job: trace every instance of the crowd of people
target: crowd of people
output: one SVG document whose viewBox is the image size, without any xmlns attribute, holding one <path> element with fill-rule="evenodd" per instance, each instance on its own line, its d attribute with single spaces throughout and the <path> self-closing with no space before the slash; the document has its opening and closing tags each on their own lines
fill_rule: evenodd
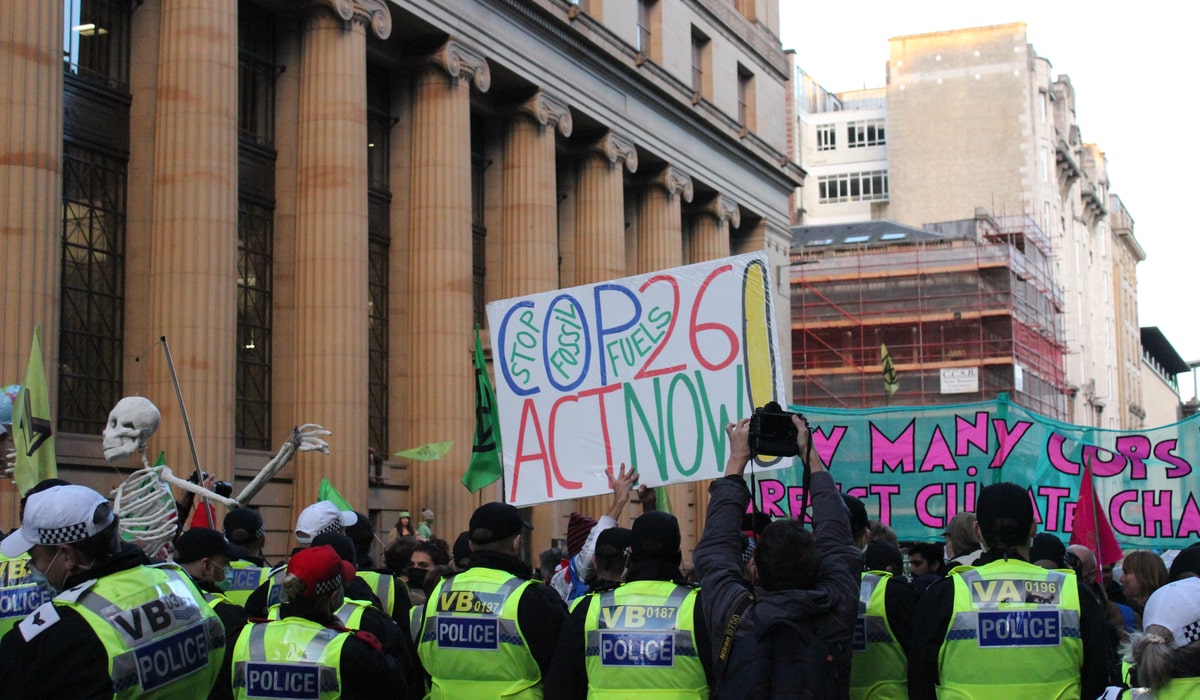
<svg viewBox="0 0 1200 700">
<path fill-rule="evenodd" d="M 798 451 L 810 472 L 811 529 L 795 519 L 772 520 L 754 511 L 744 471 L 751 460 L 747 419 L 727 426 L 730 452 L 723 477 L 712 482 L 704 530 L 685 574 L 679 524 L 623 464 L 611 474 L 612 505 L 597 518 L 571 514 L 564 549 L 546 549 L 532 565 L 524 557 L 533 528 L 514 506 L 491 502 L 478 508 L 452 544 L 433 534 L 434 513 L 425 508 L 417 525 L 405 510 L 383 542 L 381 562 L 370 556 L 377 538 L 368 518 L 321 500 L 303 509 L 294 526 L 296 550 L 275 567 L 263 558 L 266 533 L 258 511 L 241 507 L 226 514 L 220 530 L 193 526 L 179 535 L 165 561 L 154 561 L 120 536 L 119 520 L 107 498 L 89 488 L 52 478 L 36 486 L 22 498 L 20 526 L 0 542 L 0 698 L 636 698 L 829 698 L 837 700 L 1151 697 L 1161 700 L 1200 697 L 1200 546 L 1182 550 L 1169 569 L 1153 551 L 1129 551 L 1117 570 L 1085 548 L 1038 531 L 1026 486 L 1000 482 L 980 489 L 974 510 L 951 519 L 943 543 L 901 543 L 855 498 L 842 494 L 809 443 L 808 427 L 796 418 Z M 618 525 L 635 492 L 642 511 L 627 529 Z"/>
</svg>

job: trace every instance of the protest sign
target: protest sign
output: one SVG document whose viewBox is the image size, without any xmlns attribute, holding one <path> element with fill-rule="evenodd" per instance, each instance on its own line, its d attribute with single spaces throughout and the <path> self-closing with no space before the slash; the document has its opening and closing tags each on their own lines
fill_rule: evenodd
<svg viewBox="0 0 1200 700">
<path fill-rule="evenodd" d="M 1073 529 L 1085 464 L 1090 465 L 1098 500 L 1122 547 L 1171 549 L 1190 545 L 1200 533 L 1200 475 L 1193 469 L 1200 457 L 1200 415 L 1168 426 L 1132 431 L 1116 431 L 1060 423 L 1004 400 L 934 407 L 898 407 L 862 410 L 790 407 L 807 415 L 815 431 L 814 448 L 825 461 L 842 490 L 865 501 L 870 516 L 893 528 L 901 540 L 939 541 L 949 519 L 962 510 L 972 511 L 980 488 L 999 481 L 1011 481 L 1029 488 L 1040 530 L 1054 533 L 1067 542 Z M 802 470 L 795 467 L 760 478 L 756 494 L 763 511 L 774 518 L 800 514 Z"/>
<path fill-rule="evenodd" d="M 720 477 L 728 452 L 725 425 L 772 400 L 784 403 L 783 375 L 771 294 L 770 270 L 765 253 L 759 252 L 601 283 L 493 302 L 487 305 L 501 433 L 506 500 L 517 506 L 611 492 L 606 470 L 623 463 L 638 469 L 641 483 L 651 486 Z"/>
</svg>

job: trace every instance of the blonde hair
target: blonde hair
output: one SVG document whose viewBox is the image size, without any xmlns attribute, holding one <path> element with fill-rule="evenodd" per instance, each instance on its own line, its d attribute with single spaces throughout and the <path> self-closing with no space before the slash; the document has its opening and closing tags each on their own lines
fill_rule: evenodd
<svg viewBox="0 0 1200 700">
<path fill-rule="evenodd" d="M 1147 626 L 1143 632 L 1133 634 L 1124 655 L 1127 660 L 1135 664 L 1138 683 L 1149 687 L 1155 692 L 1175 678 L 1184 661 L 1190 658 L 1200 658 L 1200 640 L 1178 648 L 1170 647 L 1175 638 L 1169 629 L 1160 625 L 1152 624 Z"/>
</svg>

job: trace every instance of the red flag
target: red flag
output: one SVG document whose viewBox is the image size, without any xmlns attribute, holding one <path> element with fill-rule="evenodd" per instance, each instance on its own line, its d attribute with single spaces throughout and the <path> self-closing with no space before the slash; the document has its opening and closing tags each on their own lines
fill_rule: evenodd
<svg viewBox="0 0 1200 700">
<path fill-rule="evenodd" d="M 1074 522 L 1069 544 L 1079 544 L 1087 547 L 1096 557 L 1097 581 L 1102 583 L 1102 571 L 1104 566 L 1118 562 L 1123 555 L 1094 488 L 1090 460 L 1085 461 L 1079 498 L 1075 510 Z"/>
</svg>

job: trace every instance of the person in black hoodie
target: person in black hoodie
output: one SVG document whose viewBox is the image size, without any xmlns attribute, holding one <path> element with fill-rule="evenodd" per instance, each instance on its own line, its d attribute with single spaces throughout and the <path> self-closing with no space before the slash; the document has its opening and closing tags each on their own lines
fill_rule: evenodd
<svg viewBox="0 0 1200 700">
<path fill-rule="evenodd" d="M 731 446 L 724 477 L 712 482 L 704 532 L 694 554 L 695 568 L 701 582 L 707 628 L 723 635 L 716 652 L 712 697 L 759 697 L 848 698 L 852 639 L 857 616 L 862 556 L 851 535 L 847 508 L 818 454 L 809 451 L 809 429 L 795 416 L 798 453 L 811 469 L 811 498 L 814 528 L 811 532 L 796 520 L 775 521 L 764 529 L 746 567 L 749 581 L 743 580 L 740 534 L 742 517 L 752 496 L 742 475 L 752 455 L 748 444 L 749 418 L 727 426 Z"/>
</svg>

